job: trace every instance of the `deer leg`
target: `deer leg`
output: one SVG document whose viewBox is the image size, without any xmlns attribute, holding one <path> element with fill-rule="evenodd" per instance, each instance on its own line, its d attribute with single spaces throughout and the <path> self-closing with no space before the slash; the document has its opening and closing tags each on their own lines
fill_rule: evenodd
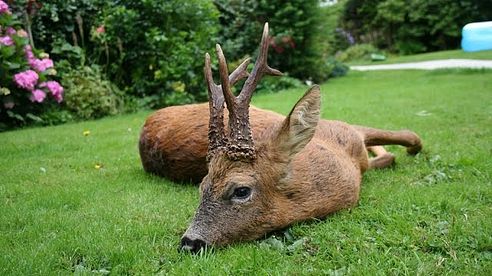
<svg viewBox="0 0 492 276">
<path fill-rule="evenodd" d="M 386 168 L 394 164 L 395 159 L 394 155 L 386 151 L 384 147 L 382 146 L 372 146 L 366 148 L 376 156 L 374 157 L 369 159 L 369 168 L 371 169 L 375 169 L 375 168 L 379 169 Z"/>
<path fill-rule="evenodd" d="M 362 134 L 366 147 L 378 146 L 385 145 L 399 145 L 407 147 L 407 153 L 414 155 L 421 151 L 422 147 L 421 140 L 418 135 L 411 131 L 407 130 L 395 131 L 391 131 L 383 130 L 372 128 L 359 126 L 355 126 L 358 132 Z"/>
</svg>

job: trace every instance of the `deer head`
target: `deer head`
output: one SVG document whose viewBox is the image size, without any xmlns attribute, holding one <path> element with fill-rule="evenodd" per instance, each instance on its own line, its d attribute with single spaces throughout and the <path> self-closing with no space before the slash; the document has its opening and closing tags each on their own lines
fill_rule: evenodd
<svg viewBox="0 0 492 276">
<path fill-rule="evenodd" d="M 303 149 L 313 136 L 319 119 L 320 97 L 319 87 L 314 86 L 301 98 L 284 121 L 280 124 L 273 126 L 266 138 L 258 142 L 253 141 L 249 119 L 249 106 L 252 95 L 260 79 L 265 75 L 281 75 L 280 71 L 270 68 L 267 64 L 268 44 L 268 22 L 264 28 L 258 58 L 251 72 L 246 72 L 249 60 L 245 61 L 229 76 L 227 64 L 220 45 L 216 45 L 219 67 L 221 86 L 214 83 L 211 70 L 209 53 L 205 54 L 205 65 L 204 69 L 209 95 L 210 119 L 209 124 L 208 173 L 200 185 L 201 202 L 191 224 L 181 239 L 181 249 L 196 252 L 206 245 L 223 245 L 238 241 L 243 241 L 256 239 L 273 230 L 285 227 L 298 219 L 295 214 L 296 205 L 305 203 L 293 202 L 292 193 L 300 191 L 291 177 L 291 162 L 294 156 Z M 230 88 L 239 80 L 247 77 L 239 96 L 234 96 Z M 228 111 L 228 135 L 224 126 L 224 102 Z"/>
</svg>

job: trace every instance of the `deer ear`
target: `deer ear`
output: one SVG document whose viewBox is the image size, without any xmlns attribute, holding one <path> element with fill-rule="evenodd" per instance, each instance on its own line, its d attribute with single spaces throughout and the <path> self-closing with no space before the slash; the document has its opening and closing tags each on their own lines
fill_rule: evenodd
<svg viewBox="0 0 492 276">
<path fill-rule="evenodd" d="M 320 115 L 320 90 L 319 86 L 315 85 L 308 90 L 304 95 L 296 104 L 284 122 L 277 136 L 274 140 L 274 145 L 282 154 L 286 154 L 290 158 L 299 152 L 307 145 L 314 135 L 316 130 Z"/>
</svg>

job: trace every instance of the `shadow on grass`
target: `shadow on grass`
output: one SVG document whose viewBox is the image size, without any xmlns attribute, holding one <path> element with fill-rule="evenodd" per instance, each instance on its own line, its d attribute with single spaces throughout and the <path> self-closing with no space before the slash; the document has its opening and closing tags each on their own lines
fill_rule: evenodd
<svg viewBox="0 0 492 276">
<path fill-rule="evenodd" d="M 169 179 L 153 173 L 149 173 L 145 171 L 142 167 L 138 166 L 140 167 L 134 167 L 130 169 L 128 174 L 134 176 L 138 179 L 145 181 L 153 185 L 166 185 L 173 188 L 198 188 L 199 184 L 194 183 L 190 181 L 186 182 L 187 181 L 177 182 Z"/>
</svg>

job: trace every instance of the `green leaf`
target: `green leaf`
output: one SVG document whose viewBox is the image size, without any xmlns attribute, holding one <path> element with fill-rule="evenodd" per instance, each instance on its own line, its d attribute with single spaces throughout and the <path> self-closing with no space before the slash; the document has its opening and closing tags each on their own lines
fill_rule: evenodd
<svg viewBox="0 0 492 276">
<path fill-rule="evenodd" d="M 27 112 L 26 117 L 36 122 L 43 122 L 43 119 L 30 113 L 28 113 Z"/>
<path fill-rule="evenodd" d="M 0 55 L 5 59 L 10 57 L 14 55 L 15 53 L 15 49 L 16 48 L 12 47 L 1 46 L 0 49 Z"/>
<path fill-rule="evenodd" d="M 12 70 L 17 69 L 18 69 L 22 66 L 20 64 L 11 62 L 5 62 L 8 68 Z"/>
</svg>

